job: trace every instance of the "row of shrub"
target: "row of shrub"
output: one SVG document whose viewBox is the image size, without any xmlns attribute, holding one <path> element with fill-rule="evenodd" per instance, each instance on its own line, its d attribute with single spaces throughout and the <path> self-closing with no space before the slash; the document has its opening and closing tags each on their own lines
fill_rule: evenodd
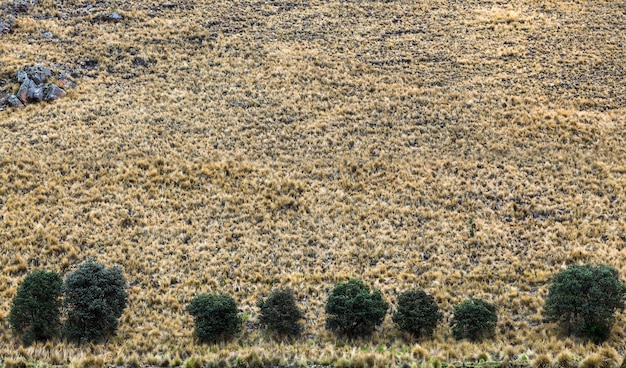
<svg viewBox="0 0 626 368">
<path fill-rule="evenodd" d="M 327 316 L 326 325 L 327 329 L 351 338 L 370 335 L 378 325 L 382 323 L 389 307 L 379 290 L 370 291 L 369 287 L 360 280 L 352 279 L 337 285 L 332 291 L 327 302 L 325 310 Z M 197 295 L 186 309 L 194 317 L 195 335 L 200 341 L 213 343 L 230 338 L 240 331 L 241 321 L 236 303 L 232 297 L 225 293 Z M 393 320 L 402 330 L 417 336 L 431 336 L 443 316 L 434 298 L 421 290 L 412 290 L 399 295 L 397 310 L 393 316 Z M 261 299 L 258 304 L 260 311 L 259 323 L 269 331 L 281 336 L 296 336 L 302 329 L 300 322 L 304 317 L 304 313 L 296 304 L 293 289 L 277 289 L 272 292 L 267 299 Z M 497 320 L 496 307 L 481 299 L 469 298 L 455 308 L 452 324 L 455 337 L 475 340 L 495 334 Z"/>
<path fill-rule="evenodd" d="M 49 271 L 34 271 L 21 282 L 12 304 L 9 320 L 14 332 L 26 344 L 39 340 L 46 340 L 59 335 L 76 342 L 97 342 L 114 334 L 118 326 L 118 321 L 127 303 L 126 282 L 119 268 L 106 268 L 101 264 L 89 259 L 62 282 L 59 274 Z M 626 284 L 622 283 L 616 270 L 608 265 L 588 265 L 573 265 L 555 275 L 545 306 L 545 313 L 550 320 L 559 322 L 569 332 L 587 336 L 596 343 L 607 339 L 615 319 L 615 311 L 624 309 L 624 299 L 626 295 Z M 360 280 L 352 279 L 334 286 L 326 303 L 326 328 L 349 337 L 368 336 L 382 323 L 389 308 L 380 290 L 372 290 Z M 227 293 L 214 293 L 195 296 L 186 309 L 194 319 L 195 335 L 201 342 L 215 342 L 231 338 L 241 330 L 242 321 L 236 301 Z M 399 296 L 396 310 L 392 317 L 399 329 L 417 336 L 431 336 L 443 316 L 433 297 L 420 289 L 404 292 Z M 293 289 L 276 289 L 265 299 L 259 300 L 260 324 L 272 333 L 283 336 L 295 336 L 302 331 L 303 311 L 297 306 Z M 450 325 L 456 339 L 480 340 L 494 335 L 498 318 L 495 306 L 481 299 L 470 298 L 455 306 Z M 60 306 L 66 314 L 63 327 L 60 322 Z"/>
</svg>

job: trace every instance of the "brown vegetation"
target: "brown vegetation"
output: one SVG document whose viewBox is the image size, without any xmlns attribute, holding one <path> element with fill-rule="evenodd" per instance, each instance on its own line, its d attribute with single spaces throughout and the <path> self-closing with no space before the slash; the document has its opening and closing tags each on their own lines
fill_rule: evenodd
<svg viewBox="0 0 626 368">
<path fill-rule="evenodd" d="M 39 344 L 24 349 L 27 356 L 55 363 L 74 359 L 82 366 L 98 366 L 115 360 L 173 365 L 189 360 L 234 362 L 238 359 L 286 362 L 322 361 L 340 364 L 354 360 L 387 366 L 439 358 L 446 362 L 484 354 L 498 360 L 506 350 L 525 354 L 532 362 L 549 362 L 553 355 L 560 367 L 587 355 L 586 366 L 605 366 L 601 348 L 558 335 L 555 326 L 543 324 L 542 306 L 550 277 L 570 262 L 607 262 L 626 275 L 626 89 L 626 9 L 620 1 L 519 0 L 510 2 L 478 1 L 193 1 L 64 1 L 43 0 L 26 15 L 18 16 L 13 32 L 3 35 L 0 45 L 0 79 L 14 75 L 22 65 L 53 63 L 82 70 L 77 89 L 56 102 L 0 111 L 0 355 L 22 362 L 6 321 L 11 300 L 26 272 L 40 267 L 67 273 L 91 255 L 106 265 L 120 265 L 130 283 L 130 299 L 116 338 L 106 345 Z M 453 341 L 448 325 L 439 326 L 432 340 L 416 342 L 402 336 L 388 317 L 381 330 L 355 347 L 324 331 L 323 309 L 331 287 L 354 276 L 381 290 L 393 305 L 401 292 L 418 287 L 433 295 L 448 321 L 453 306 L 472 295 L 496 304 L 500 316 L 496 338 L 479 344 Z M 303 335 L 291 345 L 269 340 L 259 330 L 246 329 L 240 341 L 209 348 L 194 343 L 192 321 L 184 307 L 198 292 L 230 292 L 254 321 L 258 315 L 254 304 L 275 285 L 292 288 L 306 313 Z M 625 318 L 621 314 L 606 348 L 623 348 Z M 125 18 L 120 22 L 93 22 L 99 15 L 116 11 Z"/>
</svg>

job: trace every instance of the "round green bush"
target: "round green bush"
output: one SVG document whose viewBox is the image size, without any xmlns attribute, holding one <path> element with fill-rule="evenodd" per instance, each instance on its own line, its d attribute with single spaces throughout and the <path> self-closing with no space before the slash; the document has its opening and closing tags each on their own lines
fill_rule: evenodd
<svg viewBox="0 0 626 368">
<path fill-rule="evenodd" d="M 240 331 L 242 321 L 236 304 L 233 298 L 229 295 L 225 293 L 217 294 L 201 294 L 195 297 L 187 307 L 187 311 L 193 316 L 195 329 L 195 335 L 200 341 L 205 342 L 213 343 L 232 338 L 236 334 Z"/>
<path fill-rule="evenodd" d="M 587 337 L 596 343 L 600 343 L 608 338 L 615 319 L 615 311 L 624 309 L 624 298 L 626 294 L 626 285 L 619 280 L 619 275 L 616 269 L 607 265 L 594 266 L 589 264 L 581 265 L 574 264 L 559 272 L 554 278 L 549 290 L 549 294 L 546 300 L 544 308 L 547 316 L 550 320 L 561 323 L 568 333 L 572 332 Z"/>
<path fill-rule="evenodd" d="M 9 322 L 14 333 L 21 339 L 23 343 L 29 345 L 35 341 L 42 341 L 50 339 L 57 335 L 60 324 L 60 315 L 62 278 L 59 274 L 53 271 L 36 270 L 26 276 L 23 281 L 19 284 L 16 296 L 13 299 L 9 316 Z"/>
<path fill-rule="evenodd" d="M 401 330 L 408 332 L 416 336 L 432 336 L 433 333 L 438 323 L 443 317 L 434 298 L 422 290 L 411 290 L 401 294 L 398 299 L 398 307 L 392 318 Z"/>
<path fill-rule="evenodd" d="M 325 311 L 327 315 L 326 328 L 351 337 L 362 336 L 371 334 L 377 325 L 380 325 L 383 321 L 390 304 L 383 300 L 381 292 L 377 289 L 370 293 L 370 288 L 360 280 L 356 279 L 352 279 L 346 282 L 340 283 L 334 287 L 330 295 L 326 305 Z"/>
<path fill-rule="evenodd" d="M 115 334 L 118 327 L 118 321 L 127 305 L 128 295 L 126 291 L 126 281 L 121 271 L 118 267 L 105 268 L 102 264 L 89 259 L 75 271 L 67 276 L 62 288 L 64 296 L 64 307 L 67 313 L 67 319 L 63 327 L 64 336 L 69 340 L 81 343 L 102 341 Z"/>
<path fill-rule="evenodd" d="M 283 289 L 279 290 L 274 290 L 266 300 L 261 299 L 257 305 L 261 309 L 260 318 L 260 324 L 264 326 L 270 331 L 282 336 L 291 335 L 298 335 L 301 331 L 301 324 L 298 322 L 304 318 L 304 313 L 298 308 L 296 304 L 293 290 L 289 289 Z"/>
<path fill-rule="evenodd" d="M 470 298 L 457 305 L 454 309 L 454 315 L 451 324 L 453 333 L 456 339 L 461 339 L 466 338 L 475 341 L 495 335 L 496 324 L 498 319 L 495 306 L 479 298 Z"/>
</svg>

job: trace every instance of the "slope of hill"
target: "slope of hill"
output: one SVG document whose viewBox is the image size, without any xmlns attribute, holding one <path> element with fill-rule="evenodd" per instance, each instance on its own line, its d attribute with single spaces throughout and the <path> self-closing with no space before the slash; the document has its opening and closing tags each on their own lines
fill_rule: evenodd
<svg viewBox="0 0 626 368">
<path fill-rule="evenodd" d="M 16 19 L 14 29 L 0 38 L 0 89 L 15 92 L 14 76 L 21 67 L 38 63 L 79 74 L 78 88 L 57 101 L 0 111 L 0 281 L 1 357 L 25 356 L 49 362 L 97 358 L 104 362 L 178 362 L 188 359 L 276 359 L 293 362 L 369 359 L 385 366 L 436 358 L 452 362 L 486 353 L 495 359 L 570 351 L 579 356 L 624 349 L 626 317 L 620 315 L 610 340 L 602 347 L 559 335 L 554 325 L 543 323 L 542 307 L 551 275 L 572 262 L 608 263 L 626 275 L 626 6 L 620 1 L 517 0 L 513 1 L 222 1 L 43 1 Z M 129 281 L 130 302 L 116 338 L 107 345 L 75 346 L 58 342 L 18 350 L 5 319 L 19 282 L 30 269 L 47 268 L 66 274 L 91 255 L 106 265 L 120 265 Z M 433 294 L 448 319 L 455 304 L 472 295 L 496 303 L 500 316 L 497 338 L 478 344 L 454 341 L 445 322 L 431 340 L 413 341 L 398 333 L 390 318 L 372 338 L 348 345 L 324 330 L 324 303 L 333 284 L 355 276 L 380 289 L 393 305 L 399 293 L 418 286 Z M 217 348 L 193 344 L 191 320 L 183 309 L 195 294 L 210 291 L 230 292 L 250 318 L 241 340 Z M 291 345 L 274 342 L 255 328 L 257 298 L 267 295 L 273 285 L 293 287 L 307 316 L 304 335 Z M 101 14 L 121 13 L 120 22 L 101 22 Z M 470 220 L 477 227 L 470 237 Z"/>
</svg>

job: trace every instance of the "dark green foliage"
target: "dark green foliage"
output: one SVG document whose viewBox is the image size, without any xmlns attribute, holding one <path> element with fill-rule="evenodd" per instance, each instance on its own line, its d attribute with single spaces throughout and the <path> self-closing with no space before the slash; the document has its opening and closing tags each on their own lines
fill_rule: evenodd
<svg viewBox="0 0 626 368">
<path fill-rule="evenodd" d="M 263 325 L 270 331 L 282 336 L 289 335 L 296 335 L 300 333 L 301 327 L 299 321 L 304 318 L 303 312 L 298 308 L 296 304 L 293 290 L 288 289 L 286 290 L 274 290 L 266 300 L 260 300 L 257 306 L 261 309 L 260 322 Z"/>
<path fill-rule="evenodd" d="M 69 340 L 82 343 L 101 341 L 114 334 L 118 327 L 118 321 L 127 305 L 128 295 L 126 291 L 126 281 L 119 267 L 106 268 L 101 264 L 90 259 L 75 271 L 67 276 L 63 285 L 64 307 L 67 312 L 67 319 L 63 329 L 65 337 Z"/>
<path fill-rule="evenodd" d="M 416 336 L 432 336 L 433 333 L 439 321 L 443 318 L 443 314 L 439 310 L 434 298 L 426 293 L 422 290 L 411 290 L 401 294 L 398 299 L 398 308 L 393 317 L 393 321 L 398 324 L 399 328 Z"/>
<path fill-rule="evenodd" d="M 383 300 L 381 292 L 377 289 L 370 293 L 370 288 L 360 280 L 356 279 L 352 279 L 346 282 L 342 283 L 335 286 L 330 295 L 325 310 L 327 315 L 326 328 L 351 337 L 366 335 L 371 334 L 376 326 L 382 323 L 388 308 L 389 304 Z"/>
<path fill-rule="evenodd" d="M 594 266 L 589 264 L 583 265 L 574 264 L 557 274 L 554 278 L 544 307 L 546 314 L 550 320 L 560 322 L 567 331 L 586 336 L 594 342 L 599 343 L 607 339 L 615 319 L 614 315 L 616 310 L 623 310 L 626 293 L 626 285 L 619 280 L 617 269 L 607 265 Z"/>
<path fill-rule="evenodd" d="M 9 318 L 9 322 L 14 332 L 24 343 L 28 345 L 35 341 L 41 341 L 51 339 L 57 334 L 60 324 L 61 289 L 62 279 L 60 275 L 53 271 L 36 270 L 26 276 L 24 280 L 19 285 L 17 293 L 12 302 Z"/>
<path fill-rule="evenodd" d="M 469 298 L 454 308 L 454 315 L 451 324 L 454 335 L 456 339 L 460 339 L 467 338 L 474 341 L 493 336 L 494 335 L 498 317 L 496 311 L 495 306 L 479 298 Z"/>
<path fill-rule="evenodd" d="M 187 311 L 194 317 L 195 335 L 200 341 L 205 342 L 213 343 L 231 338 L 240 331 L 242 321 L 239 315 L 239 311 L 233 298 L 229 295 L 225 293 L 217 294 L 201 294 L 195 297 L 187 307 Z"/>
</svg>

